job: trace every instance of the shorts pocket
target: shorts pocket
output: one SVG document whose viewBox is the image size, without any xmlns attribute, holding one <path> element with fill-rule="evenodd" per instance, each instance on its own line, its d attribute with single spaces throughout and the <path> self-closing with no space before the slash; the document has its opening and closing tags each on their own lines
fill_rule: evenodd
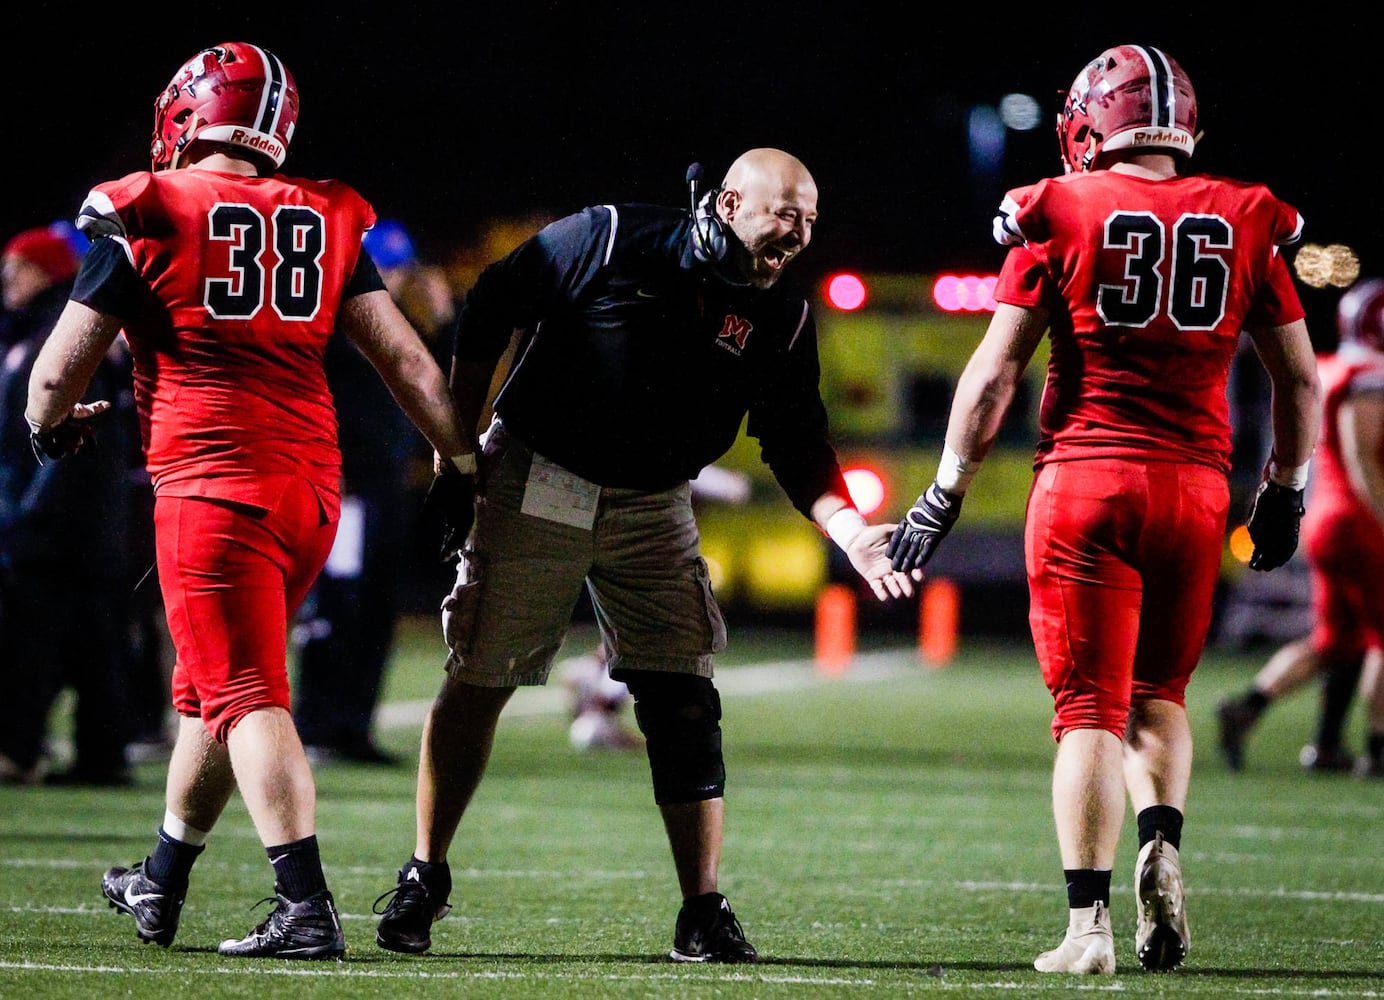
<svg viewBox="0 0 1384 1000">
<path fill-rule="evenodd" d="M 712 590 L 710 570 L 704 558 L 698 555 L 696 575 L 703 593 L 707 617 L 711 632 L 711 652 L 718 653 L 723 651 L 727 644 L 727 630 L 723 615 Z"/>
<path fill-rule="evenodd" d="M 475 625 L 481 598 L 481 582 L 477 577 L 474 553 L 464 552 L 457 583 L 441 604 L 443 635 L 449 650 L 455 657 L 471 653 L 474 645 Z"/>
</svg>

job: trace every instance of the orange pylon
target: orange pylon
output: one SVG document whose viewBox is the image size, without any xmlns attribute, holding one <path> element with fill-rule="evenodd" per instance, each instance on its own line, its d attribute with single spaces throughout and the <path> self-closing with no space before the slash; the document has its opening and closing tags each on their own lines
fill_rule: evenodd
<svg viewBox="0 0 1384 1000">
<path fill-rule="evenodd" d="M 945 666 L 954 656 L 958 645 L 960 612 L 960 589 L 954 581 L 939 577 L 929 581 L 923 589 L 919 606 L 919 621 L 918 642 L 921 655 L 926 664 L 936 667 Z"/>
<path fill-rule="evenodd" d="M 815 624 L 815 662 L 819 672 L 834 675 L 844 673 L 849 667 L 855 652 L 856 638 L 856 598 L 853 590 L 846 584 L 828 584 L 819 594 L 816 605 Z"/>
</svg>

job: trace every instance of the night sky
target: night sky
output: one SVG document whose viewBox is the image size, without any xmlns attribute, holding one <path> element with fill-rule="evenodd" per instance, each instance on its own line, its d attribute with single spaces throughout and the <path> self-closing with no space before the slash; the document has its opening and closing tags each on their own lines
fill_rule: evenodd
<svg viewBox="0 0 1384 1000">
<path fill-rule="evenodd" d="M 996 5 L 971 5 L 966 14 L 938 14 L 926 4 L 669 4 L 646 3 L 328 4 L 139 4 L 105 8 L 101 21 L 83 20 L 68 7 L 7 13 L 7 82 L 11 195 L 0 208 L 0 235 L 74 215 L 90 185 L 146 167 L 153 98 L 183 61 L 204 46 L 227 40 L 249 40 L 273 49 L 289 65 L 303 97 L 299 129 L 284 172 L 346 179 L 386 214 L 404 220 L 425 252 L 442 255 L 494 215 L 557 214 L 608 201 L 684 202 L 686 166 L 700 160 L 715 181 L 735 155 L 751 146 L 774 144 L 800 155 L 819 181 L 821 215 L 813 246 L 797 266 L 803 279 L 840 267 L 895 272 L 997 268 L 1002 253 L 990 240 L 990 219 L 1005 188 L 1061 171 L 1052 119 L 1073 76 L 1103 48 L 1126 41 L 1160 45 L 1184 66 L 1197 89 L 1204 139 L 1194 160 L 1203 171 L 1266 182 L 1307 220 L 1306 240 L 1358 246 L 1366 272 L 1384 273 L 1384 230 L 1374 154 L 1384 94 L 1374 36 L 1357 13 L 1326 24 L 1298 15 L 1241 22 L 1162 7 L 1158 16 L 1060 15 L 1047 4 L 1026 20 Z M 1040 125 L 1030 133 L 1008 132 L 1003 155 L 978 174 L 967 160 L 966 121 L 972 107 L 994 105 L 1008 92 L 1027 92 L 1042 101 Z M 1308 291 L 1310 321 L 1324 302 Z"/>
</svg>

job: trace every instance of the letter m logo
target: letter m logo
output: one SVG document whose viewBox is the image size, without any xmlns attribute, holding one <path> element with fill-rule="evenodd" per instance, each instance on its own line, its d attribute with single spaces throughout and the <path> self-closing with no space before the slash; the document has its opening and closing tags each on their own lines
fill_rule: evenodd
<svg viewBox="0 0 1384 1000">
<path fill-rule="evenodd" d="M 718 335 L 719 338 L 732 338 L 737 348 L 743 349 L 749 334 L 754 329 L 750 322 L 734 315 L 727 315 L 724 320 L 723 326 Z"/>
</svg>

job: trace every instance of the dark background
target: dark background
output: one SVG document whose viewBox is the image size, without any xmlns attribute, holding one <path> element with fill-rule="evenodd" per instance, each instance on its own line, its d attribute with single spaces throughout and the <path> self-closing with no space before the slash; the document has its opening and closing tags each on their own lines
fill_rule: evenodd
<svg viewBox="0 0 1384 1000">
<path fill-rule="evenodd" d="M 1235 18 L 1167 7 L 1140 18 L 1032 7 L 1024 18 L 986 4 L 957 9 L 900 3 L 687 5 L 682 4 L 503 3 L 489 4 L 167 4 L 105 9 L 101 20 L 85 20 L 68 7 L 9 12 L 8 159 L 21 178 L 0 210 L 0 234 L 74 215 L 91 184 L 146 167 L 153 99 L 184 60 L 209 43 L 247 39 L 272 49 L 286 61 L 302 93 L 302 114 L 285 172 L 342 178 L 411 228 L 423 252 L 442 256 L 495 215 L 562 214 L 591 203 L 631 199 L 681 204 L 687 164 L 701 160 L 713 182 L 745 147 L 775 144 L 801 156 L 822 191 L 816 241 L 796 270 L 809 281 L 837 267 L 896 272 L 997 268 L 1001 254 L 990 238 L 990 218 L 1005 188 L 1061 171 L 1052 119 L 1074 75 L 1105 46 L 1134 41 L 1160 45 L 1184 66 L 1198 91 L 1203 139 L 1194 161 L 1201 170 L 1264 182 L 1303 213 L 1308 241 L 1356 246 L 1366 272 L 1384 273 L 1374 145 L 1381 121 L 1380 61 L 1362 15 L 1329 18 L 1299 14 Z M 1043 120 L 1031 133 L 1009 132 L 1004 156 L 983 176 L 969 168 L 965 126 L 968 111 L 1014 90 L 1041 100 Z M 1311 322 L 1339 293 L 1304 290 Z"/>
</svg>

